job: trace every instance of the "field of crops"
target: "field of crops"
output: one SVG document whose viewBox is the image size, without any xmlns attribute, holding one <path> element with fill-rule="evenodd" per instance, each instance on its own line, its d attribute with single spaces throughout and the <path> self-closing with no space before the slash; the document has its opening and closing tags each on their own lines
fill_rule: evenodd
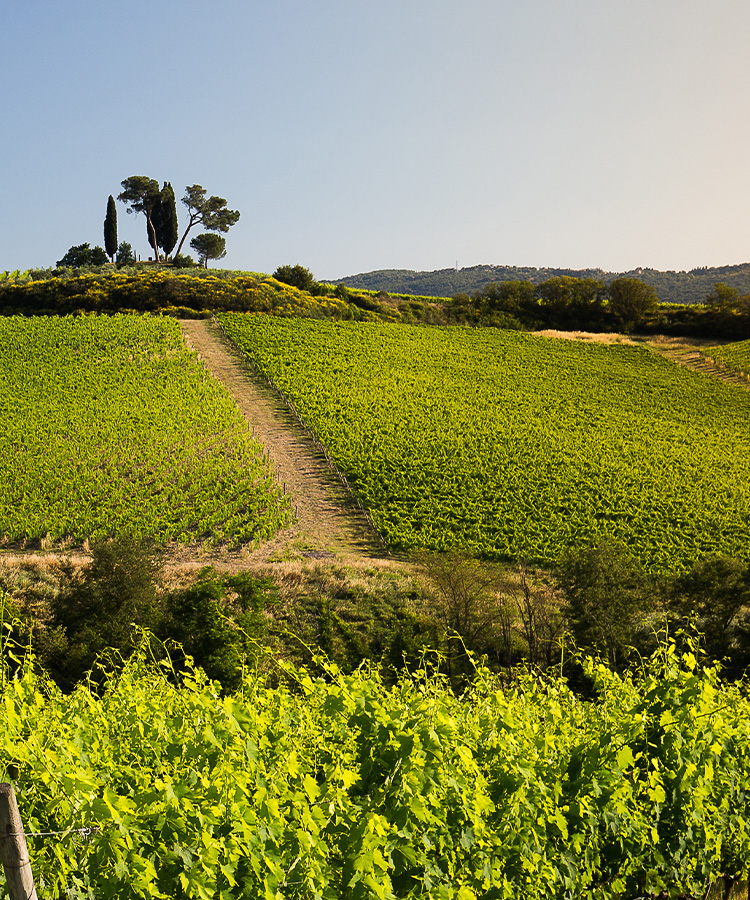
<svg viewBox="0 0 750 900">
<path fill-rule="evenodd" d="M 745 340 L 707 349 L 702 353 L 706 356 L 722 367 L 738 372 L 750 373 L 750 340 Z"/>
<path fill-rule="evenodd" d="M 270 536 L 289 518 L 289 499 L 280 497 L 258 446 L 229 395 L 207 373 L 182 342 L 179 326 L 174 320 L 135 316 L 91 317 L 72 318 L 0 318 L 0 536 L 13 542 L 22 539 L 101 538 L 111 535 L 149 535 L 161 540 L 225 540 L 241 543 Z"/>
<path fill-rule="evenodd" d="M 591 344 L 488 329 L 437 328 L 365 323 L 334 323 L 227 313 L 219 318 L 230 335 L 289 396 L 347 474 L 381 530 L 393 545 L 407 549 L 460 547 L 481 554 L 554 563 L 569 548 L 602 535 L 621 540 L 653 571 L 676 571 L 707 553 L 746 556 L 750 540 L 750 393 L 696 374 L 637 346 Z"/>
<path fill-rule="evenodd" d="M 363 668 L 347 676 L 328 665 L 325 679 L 282 665 L 272 686 L 250 671 L 237 695 L 223 698 L 197 675 L 177 686 L 168 667 L 147 665 L 141 653 L 100 697 L 85 682 L 70 696 L 59 694 L 29 670 L 15 680 L 0 679 L 2 770 L 12 761 L 18 768 L 17 794 L 40 898 L 104 898 L 326 900 L 479 900 L 621 900 L 651 897 L 701 897 L 720 873 L 736 878 L 750 868 L 750 711 L 744 688 L 720 684 L 714 671 L 701 671 L 692 656 L 664 646 L 640 677 L 622 677 L 592 665 L 597 700 L 583 703 L 559 677 L 526 677 L 507 688 L 481 668 L 474 687 L 458 698 L 442 680 L 416 674 L 391 688 Z"/>
</svg>

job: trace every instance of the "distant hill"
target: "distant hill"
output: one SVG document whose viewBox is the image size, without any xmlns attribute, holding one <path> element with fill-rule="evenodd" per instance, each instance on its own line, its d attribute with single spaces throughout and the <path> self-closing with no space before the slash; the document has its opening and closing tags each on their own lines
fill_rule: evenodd
<svg viewBox="0 0 750 900">
<path fill-rule="evenodd" d="M 656 289 L 661 302 L 683 304 L 702 303 L 718 281 L 734 286 L 741 294 L 750 294 L 750 262 L 744 264 L 710 268 L 701 266 L 688 272 L 662 271 L 642 268 L 620 273 L 605 272 L 601 269 L 568 269 L 481 265 L 459 269 L 452 268 L 426 272 L 409 270 L 387 269 L 349 276 L 329 283 L 355 288 L 425 296 L 451 297 L 458 293 L 473 294 L 491 282 L 529 280 L 536 284 L 557 276 L 571 276 L 579 278 L 596 278 L 608 283 L 619 277 L 625 276 L 639 278 Z"/>
</svg>

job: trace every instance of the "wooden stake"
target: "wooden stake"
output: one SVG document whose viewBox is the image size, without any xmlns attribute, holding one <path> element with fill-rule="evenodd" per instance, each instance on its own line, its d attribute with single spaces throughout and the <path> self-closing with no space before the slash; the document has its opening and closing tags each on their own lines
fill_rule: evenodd
<svg viewBox="0 0 750 900">
<path fill-rule="evenodd" d="M 11 900 L 37 900 L 37 896 L 32 873 L 25 835 L 12 783 L 0 783 L 0 858 L 4 871 Z"/>
</svg>

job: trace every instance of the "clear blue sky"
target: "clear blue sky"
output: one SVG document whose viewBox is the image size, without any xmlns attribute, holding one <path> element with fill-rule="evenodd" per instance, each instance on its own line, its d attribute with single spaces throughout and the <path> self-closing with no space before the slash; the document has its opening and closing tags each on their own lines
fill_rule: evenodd
<svg viewBox="0 0 750 900">
<path fill-rule="evenodd" d="M 226 267 L 272 272 L 279 264 L 302 263 L 323 280 L 381 268 L 433 269 L 481 264 L 602 268 L 619 272 L 639 266 L 677 270 L 750 261 L 750 4 L 745 0 L 367 0 L 131 0 L 127 5 L 88 0 L 27 0 L 5 4 L 0 40 L 0 181 L 0 270 L 53 265 L 74 243 L 102 244 L 107 197 L 119 193 L 122 179 L 138 173 L 172 183 L 179 201 L 186 185 L 198 183 L 242 213 L 227 239 Z M 145 222 L 118 206 L 119 236 L 146 258 Z"/>
</svg>

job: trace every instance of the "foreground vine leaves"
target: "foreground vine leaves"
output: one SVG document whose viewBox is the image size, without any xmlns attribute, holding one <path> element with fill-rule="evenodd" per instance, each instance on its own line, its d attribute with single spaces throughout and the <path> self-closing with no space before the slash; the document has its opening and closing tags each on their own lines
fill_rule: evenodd
<svg viewBox="0 0 750 900">
<path fill-rule="evenodd" d="M 84 683 L 66 697 L 28 665 L 16 678 L 3 677 L 3 757 L 18 766 L 18 800 L 28 833 L 70 830 L 59 838 L 29 837 L 38 889 L 47 897 L 334 898 L 630 898 L 650 896 L 700 896 L 717 876 L 739 877 L 750 868 L 750 711 L 743 687 L 722 684 L 715 669 L 702 669 L 693 652 L 665 643 L 642 672 L 621 677 L 594 660 L 581 660 L 595 686 L 595 699 L 583 702 L 556 676 L 523 675 L 507 690 L 481 666 L 471 687 L 459 698 L 441 678 L 418 671 L 390 687 L 366 666 L 350 675 L 319 659 L 320 676 L 277 662 L 269 677 L 247 670 L 238 693 L 226 697 L 197 670 L 177 678 L 168 660 L 152 662 L 145 643 L 99 695 Z M 101 828 L 82 841 L 75 829 Z"/>
</svg>

